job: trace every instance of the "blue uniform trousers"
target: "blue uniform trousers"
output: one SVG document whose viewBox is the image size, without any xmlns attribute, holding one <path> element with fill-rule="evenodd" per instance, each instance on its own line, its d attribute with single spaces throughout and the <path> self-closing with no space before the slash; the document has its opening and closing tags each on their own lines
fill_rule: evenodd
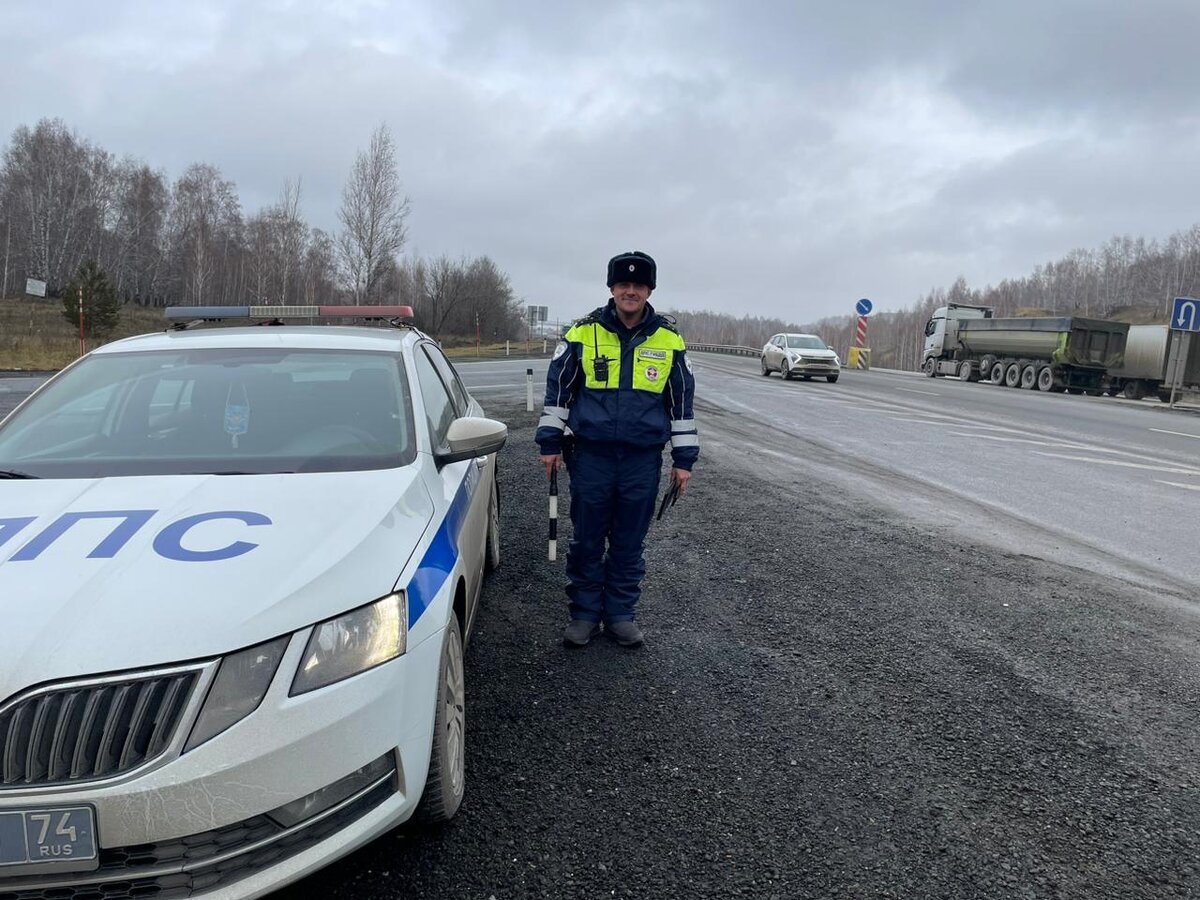
<svg viewBox="0 0 1200 900">
<path fill-rule="evenodd" d="M 571 619 L 612 622 L 633 619 L 645 570 L 642 546 L 655 510 L 662 463 L 662 448 L 644 448 L 627 445 L 578 441 L 566 457 L 570 480 L 570 512 L 573 528 L 566 564 Z"/>
</svg>

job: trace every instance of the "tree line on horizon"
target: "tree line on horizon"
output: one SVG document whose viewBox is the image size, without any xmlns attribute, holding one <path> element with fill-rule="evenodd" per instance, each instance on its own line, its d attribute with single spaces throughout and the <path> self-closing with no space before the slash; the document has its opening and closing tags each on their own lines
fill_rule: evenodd
<svg viewBox="0 0 1200 900">
<path fill-rule="evenodd" d="M 302 216 L 302 180 L 285 180 L 276 202 L 245 216 L 235 184 L 209 163 L 191 163 L 175 181 L 137 158 L 118 159 L 54 119 L 42 119 L 33 128 L 18 126 L 0 157 L 0 298 L 19 293 L 27 276 L 47 282 L 49 296 L 61 297 L 68 283 L 109 281 L 118 305 L 327 305 L 388 302 L 412 306 L 419 327 L 440 338 L 482 336 L 491 341 L 525 337 L 528 327 L 507 275 L 487 256 L 457 259 L 404 256 L 409 208 L 396 167 L 393 139 L 384 125 L 376 129 L 367 148 L 359 151 L 344 186 L 337 233 L 310 226 Z M 935 287 L 904 310 L 878 311 L 869 319 L 867 341 L 874 365 L 918 369 L 924 324 L 934 308 L 952 302 L 992 306 L 998 315 L 1050 314 L 1163 320 L 1170 297 L 1200 294 L 1200 223 L 1160 241 L 1119 235 L 1093 250 L 1077 249 L 1027 275 L 973 290 L 961 276 L 949 288 Z M 672 311 L 689 342 L 758 347 L 779 331 L 816 332 L 844 356 L 854 340 L 856 315 L 832 316 L 802 325 L 780 318 L 698 311 Z"/>
<path fill-rule="evenodd" d="M 336 233 L 311 226 L 302 215 L 302 179 L 285 180 L 276 202 L 246 216 L 235 184 L 210 163 L 192 163 L 172 183 L 165 172 L 131 156 L 120 160 L 55 119 L 41 119 L 34 127 L 18 126 L 0 157 L 0 298 L 21 294 L 28 277 L 46 282 L 48 296 L 61 298 L 68 285 L 102 277 L 110 283 L 117 303 L 156 307 L 172 305 L 330 305 L 394 303 L 413 307 L 417 326 L 436 336 L 486 336 L 490 341 L 523 336 L 523 310 L 507 275 L 487 256 L 460 259 L 403 257 L 410 204 L 396 168 L 394 142 L 386 126 L 378 126 L 365 149 L 358 152 L 343 189 Z"/>
<path fill-rule="evenodd" d="M 1077 316 L 1141 323 L 1166 322 L 1172 297 L 1200 295 L 1200 224 L 1172 234 L 1163 242 L 1116 235 L 1097 249 L 1075 249 L 1059 260 L 1040 265 L 1028 276 L 1003 280 L 997 285 L 973 290 L 961 275 L 947 288 L 937 287 L 922 295 L 907 310 L 879 311 L 869 317 L 866 344 L 871 350 L 872 365 L 913 370 L 920 369 L 924 326 L 936 308 L 954 303 L 993 307 L 996 316 Z M 671 310 L 688 342 L 760 348 L 776 332 L 817 333 L 846 360 L 848 349 L 854 345 L 857 315 L 832 316 L 802 325 L 779 318 Z"/>
</svg>

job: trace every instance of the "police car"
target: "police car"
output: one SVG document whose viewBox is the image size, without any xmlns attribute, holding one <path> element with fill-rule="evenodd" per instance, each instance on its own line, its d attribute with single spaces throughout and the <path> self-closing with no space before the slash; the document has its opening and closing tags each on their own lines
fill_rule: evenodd
<svg viewBox="0 0 1200 900">
<path fill-rule="evenodd" d="M 118 341 L 95 350 L 48 381 L 0 424 L 0 898 L 258 897 L 333 860 L 411 817 L 434 823 L 453 816 L 464 793 L 464 644 L 472 629 L 485 570 L 500 563 L 496 455 L 507 437 L 505 424 L 486 418 L 436 344 L 398 318 L 412 312 L 402 307 L 189 307 L 168 309 L 177 329 Z M 351 315 L 379 319 L 384 327 L 182 327 L 211 319 Z"/>
</svg>

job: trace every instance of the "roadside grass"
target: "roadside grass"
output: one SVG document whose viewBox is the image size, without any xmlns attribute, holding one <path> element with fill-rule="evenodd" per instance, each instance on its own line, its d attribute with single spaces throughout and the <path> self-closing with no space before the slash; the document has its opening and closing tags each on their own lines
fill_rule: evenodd
<svg viewBox="0 0 1200 900">
<path fill-rule="evenodd" d="M 57 371 L 79 357 L 79 341 L 77 329 L 64 318 L 62 303 L 58 299 L 32 300 L 20 298 L 0 300 L 0 370 L 21 371 Z M 442 342 L 447 356 L 468 360 L 472 358 L 539 357 L 553 353 L 555 341 L 537 340 L 487 344 L 478 347 L 470 338 L 448 338 Z M 89 351 L 107 342 L 139 334 L 164 331 L 166 324 L 162 309 L 124 305 L 116 330 L 104 339 L 89 338 L 85 346 Z"/>
<path fill-rule="evenodd" d="M 0 370 L 56 371 L 80 356 L 78 330 L 64 318 L 62 303 L 57 299 L 36 300 L 10 299 L 0 301 Z M 104 339 L 91 338 L 85 343 L 88 351 L 111 340 L 163 329 L 162 310 L 126 305 L 122 307 L 120 320 L 115 331 Z"/>
</svg>

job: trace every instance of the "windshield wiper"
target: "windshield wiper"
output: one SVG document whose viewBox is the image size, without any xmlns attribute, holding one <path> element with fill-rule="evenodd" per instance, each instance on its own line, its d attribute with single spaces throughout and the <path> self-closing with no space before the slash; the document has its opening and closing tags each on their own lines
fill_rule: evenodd
<svg viewBox="0 0 1200 900">
<path fill-rule="evenodd" d="M 36 479 L 40 477 L 31 474 L 16 470 L 0 470 L 0 479 Z"/>
</svg>

